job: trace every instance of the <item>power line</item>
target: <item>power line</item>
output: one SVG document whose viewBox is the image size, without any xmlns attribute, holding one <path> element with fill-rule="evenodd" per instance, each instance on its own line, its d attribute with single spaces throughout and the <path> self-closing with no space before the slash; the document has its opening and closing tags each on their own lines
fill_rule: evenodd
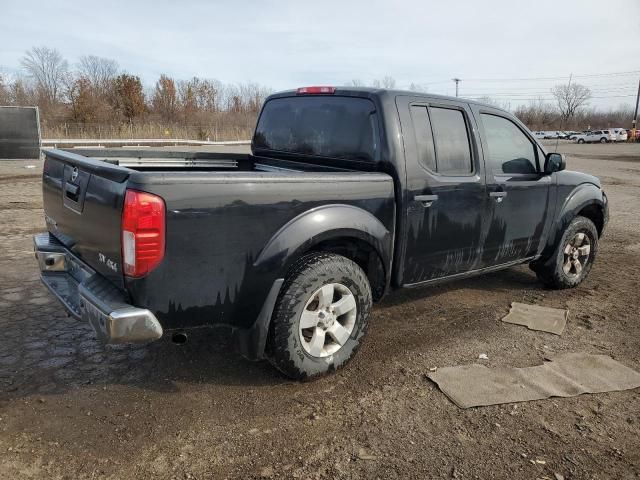
<svg viewBox="0 0 640 480">
<path fill-rule="evenodd" d="M 558 76 L 556 77 L 541 77 L 519 78 L 481 78 L 473 79 L 475 78 L 464 79 L 465 81 L 474 82 L 489 82 L 512 81 L 530 81 L 553 80 L 569 79 L 571 76 Z M 640 73 L 640 69 L 639 71 L 615 72 L 596 74 L 591 74 L 573 75 L 573 78 L 592 78 L 614 76 L 619 76 L 636 75 Z"/>
<path fill-rule="evenodd" d="M 491 92 L 477 92 L 465 93 L 465 96 L 506 96 L 510 97 L 535 96 L 547 96 L 552 95 L 552 91 L 546 90 L 547 91 L 531 92 L 505 92 L 501 91 Z M 599 94 L 615 94 L 625 96 L 629 95 L 621 95 L 624 94 L 630 94 L 636 89 L 626 89 L 624 90 L 612 90 L 592 91 L 592 93 Z M 635 96 L 634 94 L 629 96 Z"/>
<path fill-rule="evenodd" d="M 507 77 L 503 78 L 461 78 L 466 82 L 500 82 L 539 81 L 562 80 L 569 79 L 569 76 L 556 76 L 552 77 L 533 77 L 511 78 Z M 573 75 L 573 78 L 596 78 L 614 76 L 627 76 L 640 74 L 640 70 L 634 70 L 636 71 L 613 72 L 594 74 L 583 74 Z M 440 81 L 423 82 L 419 82 L 423 85 L 432 85 L 449 83 L 452 80 L 438 80 Z"/>
<path fill-rule="evenodd" d="M 539 100 L 548 101 L 555 101 L 555 97 L 545 97 L 541 96 L 529 98 L 524 98 L 511 96 L 509 97 L 501 97 L 500 100 L 506 100 L 529 101 L 535 101 Z M 589 99 L 598 99 L 621 98 L 625 98 L 634 97 L 637 95 L 634 94 L 630 95 L 603 96 L 593 96 Z M 464 98 L 475 99 L 477 100 L 489 97 L 492 95 L 470 96 L 466 96 L 465 94 Z"/>
</svg>

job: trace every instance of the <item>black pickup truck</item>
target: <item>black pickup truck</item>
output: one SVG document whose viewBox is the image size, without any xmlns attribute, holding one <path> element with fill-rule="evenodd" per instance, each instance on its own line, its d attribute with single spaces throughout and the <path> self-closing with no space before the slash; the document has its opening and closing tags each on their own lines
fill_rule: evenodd
<svg viewBox="0 0 640 480">
<path fill-rule="evenodd" d="M 308 87 L 269 96 L 261 110 L 249 154 L 113 150 L 45 150 L 43 201 L 48 232 L 35 236 L 35 248 L 44 283 L 74 316 L 90 322 L 101 339 L 110 343 L 152 341 L 169 332 L 181 339 L 190 328 L 212 325 L 230 325 L 239 352 L 251 359 L 266 358 L 288 376 L 307 379 L 340 367 L 352 357 L 365 335 L 371 306 L 391 289 L 426 285 L 528 263 L 544 284 L 555 289 L 577 286 L 591 269 L 608 215 L 607 199 L 596 177 L 566 170 L 563 156 L 545 152 L 525 126 L 508 112 L 467 100 L 420 93 L 360 88 Z"/>
</svg>

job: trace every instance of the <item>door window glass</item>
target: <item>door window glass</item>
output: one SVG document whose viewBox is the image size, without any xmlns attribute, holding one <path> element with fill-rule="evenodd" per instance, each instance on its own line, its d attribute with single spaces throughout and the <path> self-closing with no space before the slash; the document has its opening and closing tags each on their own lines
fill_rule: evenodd
<svg viewBox="0 0 640 480">
<path fill-rule="evenodd" d="M 491 168 L 494 174 L 537 174 L 535 150 L 534 146 L 525 134 L 511 121 L 499 116 L 488 114 L 481 114 L 488 148 L 487 157 L 487 168 Z"/>
</svg>

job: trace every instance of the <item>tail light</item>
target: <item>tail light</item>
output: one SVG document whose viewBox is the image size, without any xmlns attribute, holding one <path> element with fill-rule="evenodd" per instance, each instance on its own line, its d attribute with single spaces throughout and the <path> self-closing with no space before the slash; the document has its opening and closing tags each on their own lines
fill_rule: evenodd
<svg viewBox="0 0 640 480">
<path fill-rule="evenodd" d="M 133 277 L 142 277 L 158 266 L 164 257 L 165 247 L 165 201 L 160 197 L 149 193 L 132 190 L 126 190 L 122 219 L 122 257 L 124 274 Z"/>
<path fill-rule="evenodd" d="M 297 89 L 297 94 L 334 94 L 336 90 L 336 87 L 326 86 L 311 86 L 307 87 L 302 87 Z"/>
</svg>

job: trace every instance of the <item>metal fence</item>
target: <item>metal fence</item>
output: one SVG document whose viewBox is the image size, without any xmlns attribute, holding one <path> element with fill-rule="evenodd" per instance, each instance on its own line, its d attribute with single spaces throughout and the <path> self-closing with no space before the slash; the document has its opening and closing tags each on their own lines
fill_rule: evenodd
<svg viewBox="0 0 640 480">
<path fill-rule="evenodd" d="M 40 136 L 39 115 L 37 107 L 6 107 L 2 106 L 0 109 L 0 159 L 33 158 L 38 158 L 40 154 Z"/>
</svg>

